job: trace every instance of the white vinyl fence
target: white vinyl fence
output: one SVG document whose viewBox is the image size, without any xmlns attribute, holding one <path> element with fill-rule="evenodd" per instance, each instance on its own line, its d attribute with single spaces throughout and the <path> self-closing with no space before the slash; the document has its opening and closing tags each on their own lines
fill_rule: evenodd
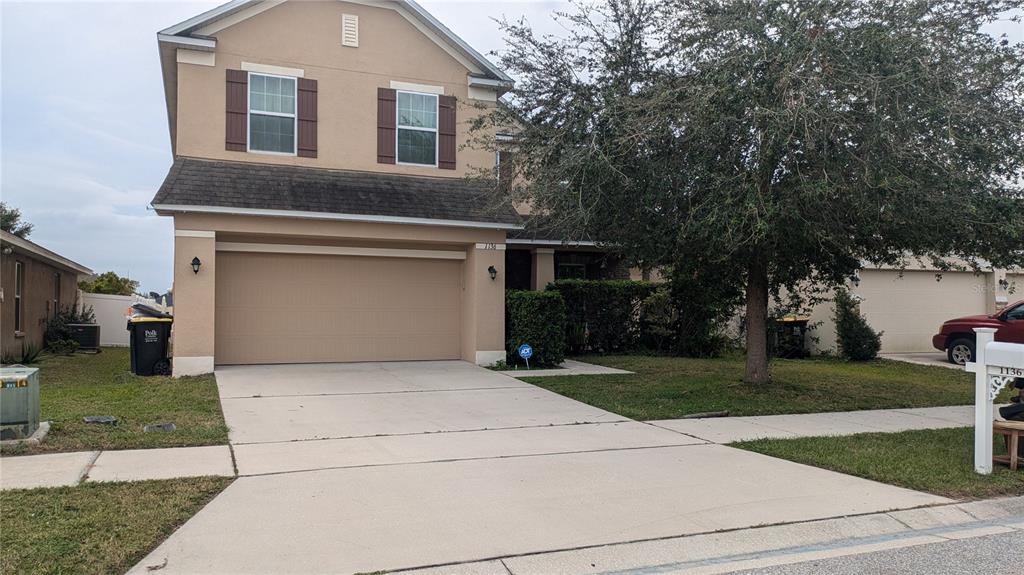
<svg viewBox="0 0 1024 575">
<path fill-rule="evenodd" d="M 96 321 L 100 326 L 100 346 L 124 347 L 129 346 L 129 333 L 126 328 L 130 305 L 137 303 L 142 303 L 162 310 L 166 308 L 151 299 L 136 295 L 129 296 L 83 293 L 80 301 L 83 307 L 92 307 L 95 314 Z"/>
</svg>

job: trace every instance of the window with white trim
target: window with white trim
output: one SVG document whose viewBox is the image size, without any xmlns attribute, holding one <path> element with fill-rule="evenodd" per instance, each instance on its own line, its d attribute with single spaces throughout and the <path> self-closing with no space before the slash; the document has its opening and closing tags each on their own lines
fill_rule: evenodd
<svg viewBox="0 0 1024 575">
<path fill-rule="evenodd" d="M 397 162 L 402 164 L 437 166 L 438 114 L 438 95 L 398 91 L 397 96 Z"/>
<path fill-rule="evenodd" d="M 22 294 L 24 286 L 24 264 L 19 261 L 15 261 L 15 277 L 14 310 L 14 329 L 16 333 L 23 331 L 23 301 Z"/>
<path fill-rule="evenodd" d="M 297 94 L 297 79 L 290 77 L 249 73 L 249 134 L 248 143 L 250 151 L 290 154 L 296 154 L 297 116 L 296 112 Z"/>
</svg>

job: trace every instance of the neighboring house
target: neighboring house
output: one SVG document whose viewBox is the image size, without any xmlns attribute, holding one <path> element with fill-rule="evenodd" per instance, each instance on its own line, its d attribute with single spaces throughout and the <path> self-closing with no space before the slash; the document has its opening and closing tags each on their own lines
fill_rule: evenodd
<svg viewBox="0 0 1024 575">
<path fill-rule="evenodd" d="M 28 346 L 43 347 L 46 322 L 63 306 L 76 305 L 78 296 L 78 279 L 93 273 L 90 269 L 57 254 L 35 243 L 4 231 L 0 231 L 0 347 L 3 355 L 18 357 Z"/>
<path fill-rule="evenodd" d="M 523 228 L 515 210 L 492 210 L 485 188 L 464 178 L 476 168 L 494 169 L 494 153 L 467 146 L 469 121 L 513 85 L 508 77 L 413 1 L 324 1 L 236 0 L 159 32 L 158 37 L 174 163 L 152 203 L 158 214 L 174 217 L 174 373 L 181 375 L 209 372 L 218 364 L 460 359 L 487 365 L 504 358 L 504 290 L 506 282 L 506 233 Z"/>
<path fill-rule="evenodd" d="M 1009 303 L 1024 299 L 1024 272 L 1016 270 L 991 269 L 979 274 L 969 271 L 944 271 L 924 265 L 916 265 L 904 270 L 868 266 L 859 272 L 859 280 L 848 287 L 861 299 L 860 309 L 872 328 L 882 332 L 882 353 L 935 352 L 931 340 L 944 321 L 961 316 L 991 314 L 1003 309 Z M 818 324 L 811 333 L 818 341 L 811 345 L 815 352 L 836 351 L 833 304 L 829 302 L 816 306 L 811 315 L 812 324 Z"/>
</svg>

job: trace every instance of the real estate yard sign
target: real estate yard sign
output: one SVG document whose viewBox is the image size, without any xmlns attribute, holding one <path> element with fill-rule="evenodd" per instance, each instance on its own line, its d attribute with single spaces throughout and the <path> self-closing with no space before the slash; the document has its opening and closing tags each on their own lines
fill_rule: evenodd
<svg viewBox="0 0 1024 575">
<path fill-rule="evenodd" d="M 980 474 L 991 474 L 993 465 L 993 402 L 1003 388 L 1019 377 L 1024 377 L 1024 345 L 994 342 L 995 328 L 975 328 L 976 336 L 976 362 L 966 364 L 966 370 L 976 374 L 975 391 L 975 471 Z"/>
</svg>

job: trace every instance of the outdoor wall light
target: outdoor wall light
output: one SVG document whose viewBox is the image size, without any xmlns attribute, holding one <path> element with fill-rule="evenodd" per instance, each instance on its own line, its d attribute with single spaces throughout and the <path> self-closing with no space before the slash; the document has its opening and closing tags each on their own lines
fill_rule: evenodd
<svg viewBox="0 0 1024 575">
<path fill-rule="evenodd" d="M 191 266 L 195 274 L 198 274 L 200 267 L 202 263 L 198 257 L 194 257 L 191 262 Z"/>
<path fill-rule="evenodd" d="M 489 274 L 492 281 L 496 279 L 497 273 L 497 272 L 496 268 L 492 265 L 490 266 L 489 266 L 487 270 Z"/>
<path fill-rule="evenodd" d="M 1004 278 L 999 279 L 998 283 L 1000 288 L 1003 290 L 1007 290 L 1009 286 L 1009 280 L 1004 277 Z"/>
<path fill-rule="evenodd" d="M 8 246 L 4 246 L 0 252 L 4 255 L 10 255 L 14 252 L 12 248 Z"/>
</svg>

